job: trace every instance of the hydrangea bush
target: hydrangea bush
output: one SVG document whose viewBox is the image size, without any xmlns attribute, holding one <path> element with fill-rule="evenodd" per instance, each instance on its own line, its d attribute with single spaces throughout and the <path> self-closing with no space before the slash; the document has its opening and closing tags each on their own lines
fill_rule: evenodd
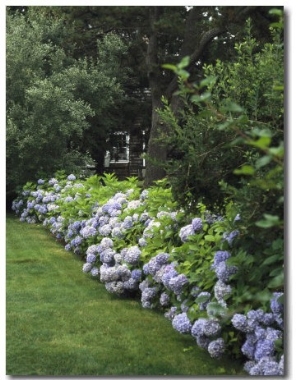
<svg viewBox="0 0 300 380">
<path fill-rule="evenodd" d="M 71 173 L 68 177 L 62 173 L 54 178 L 26 184 L 19 196 L 13 203 L 12 208 L 22 222 L 41 223 L 51 231 L 54 237 L 64 244 L 66 250 L 82 257 L 82 271 L 103 283 L 107 291 L 116 295 L 140 297 L 142 307 L 161 310 L 180 334 L 191 334 L 200 348 L 205 349 L 214 358 L 220 358 L 224 353 L 245 360 L 245 371 L 252 375 L 284 375 L 283 336 L 283 290 L 276 291 L 268 297 L 240 302 L 240 279 L 245 273 L 234 260 L 235 245 L 242 233 L 241 218 L 233 204 L 228 204 L 226 215 L 214 215 L 202 205 L 198 205 L 198 215 L 188 215 L 178 207 L 172 196 L 171 190 L 165 181 L 158 181 L 156 185 L 148 189 L 140 189 L 135 178 L 120 182 L 113 175 L 95 176 L 80 181 Z"/>
</svg>

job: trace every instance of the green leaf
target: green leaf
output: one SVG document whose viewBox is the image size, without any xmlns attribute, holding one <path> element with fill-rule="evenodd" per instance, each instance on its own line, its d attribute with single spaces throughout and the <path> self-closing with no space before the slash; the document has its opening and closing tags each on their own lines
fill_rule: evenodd
<svg viewBox="0 0 300 380">
<path fill-rule="evenodd" d="M 263 136 L 258 139 L 259 140 L 253 141 L 253 140 L 248 142 L 249 145 L 262 149 L 264 149 L 268 148 L 271 142 L 271 137 L 267 136 Z"/>
<path fill-rule="evenodd" d="M 178 69 L 182 69 L 187 67 L 188 66 L 190 62 L 190 58 L 189 56 L 185 56 L 178 64 L 178 66 L 177 64 Z"/>
<path fill-rule="evenodd" d="M 236 169 L 234 170 L 234 174 L 251 175 L 253 175 L 255 173 L 255 169 L 251 166 L 249 165 L 246 165 L 242 166 L 242 168 L 238 169 Z"/>
<path fill-rule="evenodd" d="M 255 223 L 256 225 L 256 226 L 264 228 L 269 228 L 280 224 L 280 220 L 278 216 L 275 215 L 265 214 L 264 215 L 265 220 L 261 220 Z"/>
<path fill-rule="evenodd" d="M 177 67 L 175 65 L 169 64 L 164 64 L 163 63 L 162 68 L 170 70 L 174 72 L 178 71 L 177 70 Z"/>
<path fill-rule="evenodd" d="M 215 240 L 215 236 L 209 235 L 207 235 L 203 238 L 207 241 L 209 241 L 214 242 Z"/>
<path fill-rule="evenodd" d="M 277 261 L 281 261 L 282 259 L 282 255 L 276 254 L 277 255 L 273 255 L 264 260 L 265 261 L 261 264 L 263 265 L 267 265 L 272 264 Z"/>
<path fill-rule="evenodd" d="M 266 155 L 262 157 L 256 161 L 255 165 L 257 169 L 258 169 L 268 164 L 272 161 L 272 157 L 267 155 Z"/>
<path fill-rule="evenodd" d="M 202 88 L 209 85 L 214 85 L 216 83 L 217 79 L 217 77 L 215 76 L 209 76 L 207 77 L 200 82 L 200 88 Z"/>
<path fill-rule="evenodd" d="M 231 112 L 235 112 L 239 113 L 243 112 L 243 108 L 237 104 L 233 102 L 231 102 L 222 107 L 223 109 L 223 110 Z"/>
<path fill-rule="evenodd" d="M 199 95 L 194 95 L 191 97 L 191 101 L 194 103 L 199 103 L 207 100 L 211 98 L 211 93 L 209 92 L 204 92 L 203 94 Z"/>
<path fill-rule="evenodd" d="M 272 289 L 280 288 L 283 287 L 284 283 L 284 274 L 282 271 L 280 274 L 275 277 L 269 282 L 268 287 Z"/>
</svg>

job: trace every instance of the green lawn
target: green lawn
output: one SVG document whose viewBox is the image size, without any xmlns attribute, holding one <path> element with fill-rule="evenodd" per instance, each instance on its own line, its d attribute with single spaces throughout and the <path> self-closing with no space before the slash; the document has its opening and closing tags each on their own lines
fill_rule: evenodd
<svg viewBox="0 0 300 380">
<path fill-rule="evenodd" d="M 217 361 L 211 358 L 206 351 L 200 349 L 191 336 L 184 336 L 175 331 L 170 323 L 162 314 L 142 308 L 139 301 L 127 299 L 120 299 L 108 293 L 102 284 L 81 272 L 82 262 L 73 255 L 65 251 L 63 246 L 55 241 L 48 231 L 40 225 L 31 225 L 19 222 L 16 217 L 8 215 L 6 225 L 7 251 L 6 274 L 6 375 L 68 376 L 127 375 L 145 376 L 170 375 L 243 375 L 240 364 L 224 359 Z"/>
</svg>

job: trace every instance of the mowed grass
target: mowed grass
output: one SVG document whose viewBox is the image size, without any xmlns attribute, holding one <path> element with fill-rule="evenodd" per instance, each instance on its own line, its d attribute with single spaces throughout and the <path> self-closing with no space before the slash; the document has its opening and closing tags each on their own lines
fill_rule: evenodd
<svg viewBox="0 0 300 380">
<path fill-rule="evenodd" d="M 179 334 L 172 327 L 171 323 L 160 313 L 142 308 L 139 300 L 121 299 L 108 293 L 102 284 L 81 272 L 82 262 L 76 256 L 65 251 L 63 246 L 54 240 L 50 233 L 40 225 L 31 225 L 19 222 L 16 217 L 8 215 L 6 227 L 7 250 L 6 275 L 6 375 L 71 376 L 135 375 L 140 376 L 175 375 L 244 375 L 240 364 L 224 359 L 217 361 L 211 358 L 206 351 L 200 349 L 192 337 Z"/>
</svg>

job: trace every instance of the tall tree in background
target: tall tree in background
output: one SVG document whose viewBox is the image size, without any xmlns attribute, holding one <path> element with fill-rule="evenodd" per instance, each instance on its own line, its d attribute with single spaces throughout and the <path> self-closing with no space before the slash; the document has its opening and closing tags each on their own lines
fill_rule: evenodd
<svg viewBox="0 0 300 380">
<path fill-rule="evenodd" d="M 73 6 L 71 7 L 27 7 L 24 13 L 29 21 L 33 18 L 33 14 L 44 16 L 52 22 L 60 20 L 59 32 L 49 31 L 43 35 L 43 45 L 49 40 L 53 43 L 51 52 L 55 50 L 53 46 L 59 46 L 66 56 L 65 61 L 70 62 L 86 59 L 89 64 L 94 64 L 99 73 L 98 64 L 111 80 L 112 89 L 114 83 L 121 83 L 125 96 L 117 96 L 110 98 L 102 79 L 93 72 L 87 69 L 86 75 L 90 74 L 90 82 L 82 79 L 76 95 L 87 93 L 90 86 L 95 89 L 99 85 L 100 91 L 85 99 L 85 105 L 89 104 L 93 114 L 86 115 L 86 120 L 92 128 L 82 129 L 82 134 L 75 134 L 73 141 L 81 152 L 88 149 L 97 163 L 97 170 L 101 173 L 107 135 L 110 130 L 129 129 L 137 116 L 142 118 L 141 128 L 148 129 L 148 155 L 146 171 L 145 187 L 166 175 L 160 164 L 167 159 L 171 149 L 158 138 L 168 133 L 168 129 L 160 120 L 157 110 L 161 108 L 161 99 L 163 95 L 171 102 L 172 109 L 176 112 L 180 109 L 180 104 L 176 95 L 177 77 L 162 68 L 162 64 L 171 63 L 176 64 L 185 56 L 190 56 L 190 63 L 187 69 L 195 80 L 201 79 L 203 63 L 212 63 L 217 58 L 230 61 L 235 41 L 239 39 L 239 34 L 247 17 L 252 16 L 254 36 L 259 40 L 268 39 L 269 7 L 204 7 L 130 6 L 121 7 Z M 128 49 L 124 55 L 124 50 L 115 48 L 111 55 L 107 37 L 113 34 L 119 36 Z M 106 52 L 98 59 L 98 47 L 101 42 L 106 42 Z M 43 62 L 43 67 L 39 70 L 49 69 L 49 63 L 42 54 L 38 62 Z M 32 78 L 28 73 L 30 69 L 21 68 L 21 71 L 31 84 Z M 103 109 L 100 102 L 111 99 L 110 105 Z M 151 105 L 145 95 L 148 89 L 151 94 Z M 25 55 L 16 61 L 22 62 L 27 60 Z M 17 66 L 11 61 L 10 66 Z"/>
<path fill-rule="evenodd" d="M 124 44 L 115 34 L 108 35 L 97 43 L 97 55 L 94 62 L 87 57 L 76 59 L 72 56 L 72 44 L 66 44 L 70 28 L 66 28 L 62 18 L 46 17 L 45 13 L 40 13 L 33 7 L 26 11 L 26 17 L 20 12 L 7 15 L 7 184 L 8 192 L 13 192 L 16 186 L 35 179 L 38 174 L 52 175 L 58 169 L 73 170 L 84 165 L 90 155 L 89 146 L 84 147 L 82 141 L 84 132 L 92 127 L 92 120 L 98 115 L 105 115 L 117 99 L 121 99 L 123 95 L 117 78 L 119 57 L 125 52 Z M 104 141 L 106 136 L 103 132 Z"/>
</svg>

